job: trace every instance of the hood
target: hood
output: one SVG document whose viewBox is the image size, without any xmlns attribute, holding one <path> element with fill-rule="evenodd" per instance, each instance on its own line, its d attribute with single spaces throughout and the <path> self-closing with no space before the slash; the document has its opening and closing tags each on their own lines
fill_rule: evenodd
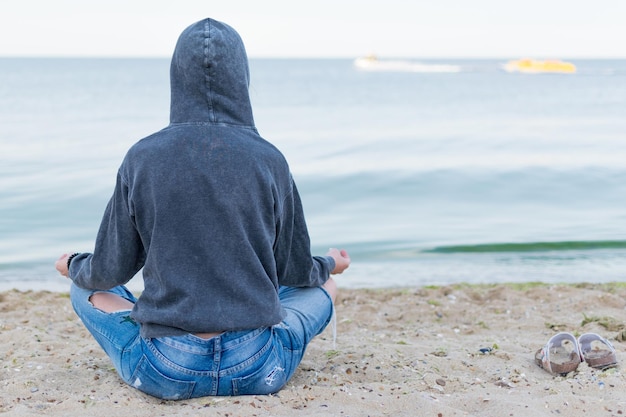
<svg viewBox="0 0 626 417">
<path fill-rule="evenodd" d="M 207 123 L 254 126 L 252 111 L 249 95 L 249 69 L 247 56 L 242 39 L 234 29 L 224 23 L 211 19 L 204 19 L 186 28 L 181 34 L 177 42 L 170 66 L 171 98 L 170 123 Z"/>
</svg>

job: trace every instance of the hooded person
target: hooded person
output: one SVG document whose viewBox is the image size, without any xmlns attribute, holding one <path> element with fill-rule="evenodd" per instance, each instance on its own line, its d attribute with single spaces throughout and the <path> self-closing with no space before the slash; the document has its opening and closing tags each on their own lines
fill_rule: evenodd
<svg viewBox="0 0 626 417">
<path fill-rule="evenodd" d="M 70 298 L 77 315 L 110 358 L 123 381 L 157 398 L 176 399 L 220 395 L 270 394 L 279 391 L 293 375 L 309 342 L 326 328 L 333 314 L 336 285 L 330 275 L 341 273 L 351 264 L 346 250 L 330 249 L 325 256 L 313 256 L 301 201 L 287 162 L 279 150 L 260 136 L 255 127 L 249 93 L 249 66 L 243 42 L 234 28 L 213 19 L 204 19 L 186 28 L 179 37 L 170 67 L 171 97 L 170 125 L 136 143 L 127 153 L 119 169 L 114 192 L 104 212 L 93 253 L 64 254 L 57 260 L 55 269 L 72 280 Z M 138 299 L 124 286 L 142 269 L 144 289 Z"/>
</svg>

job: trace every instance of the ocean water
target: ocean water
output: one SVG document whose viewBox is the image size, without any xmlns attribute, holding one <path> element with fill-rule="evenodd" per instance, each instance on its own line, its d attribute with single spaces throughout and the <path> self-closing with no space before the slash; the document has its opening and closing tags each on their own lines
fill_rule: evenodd
<svg viewBox="0 0 626 417">
<path fill-rule="evenodd" d="M 524 74 L 504 72 L 501 60 L 421 60 L 408 71 L 393 67 L 381 72 L 356 69 L 351 59 L 251 59 L 251 94 L 259 133 L 281 149 L 289 161 L 304 202 L 314 253 L 323 254 L 329 246 L 346 248 L 354 259 L 351 267 L 339 280 L 339 286 L 364 288 L 501 282 L 601 282 L 625 280 L 626 272 L 626 60 L 575 60 L 577 74 Z M 136 59 L 2 58 L 0 66 L 0 288 L 68 290 L 68 282 L 54 271 L 54 261 L 62 252 L 91 251 L 101 216 L 112 189 L 117 168 L 129 146 L 139 139 L 167 125 L 169 110 L 169 59 Z M 139 289 L 143 286 L 139 275 L 130 286 Z"/>
</svg>

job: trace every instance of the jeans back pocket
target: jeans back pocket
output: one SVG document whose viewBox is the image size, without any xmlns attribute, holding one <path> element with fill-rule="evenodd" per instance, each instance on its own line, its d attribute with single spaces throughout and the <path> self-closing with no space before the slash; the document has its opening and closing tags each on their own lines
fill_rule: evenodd
<svg viewBox="0 0 626 417">
<path fill-rule="evenodd" d="M 129 382 L 131 386 L 145 393 L 158 398 L 166 400 L 181 400 L 191 398 L 196 382 L 192 381 L 185 381 L 174 379 L 164 375 L 156 369 L 144 355 L 138 364 Z"/>
<path fill-rule="evenodd" d="M 276 347 L 273 346 L 268 357 L 257 370 L 247 375 L 232 378 L 231 384 L 232 388 L 232 395 L 259 395 L 272 394 L 278 392 L 287 382 L 287 373 L 284 367 L 283 361 L 279 357 L 276 352 Z"/>
</svg>

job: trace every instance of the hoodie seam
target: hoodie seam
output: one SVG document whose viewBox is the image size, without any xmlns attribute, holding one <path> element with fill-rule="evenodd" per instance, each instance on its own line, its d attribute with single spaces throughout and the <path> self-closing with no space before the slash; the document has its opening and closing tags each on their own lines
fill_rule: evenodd
<svg viewBox="0 0 626 417">
<path fill-rule="evenodd" d="M 243 129 L 250 130 L 258 134 L 257 128 L 254 126 L 239 124 L 224 122 L 192 121 L 190 122 L 173 122 L 168 125 L 168 127 L 183 126 L 215 126 L 234 127 Z"/>
<path fill-rule="evenodd" d="M 213 122 L 217 120 L 212 99 L 213 96 L 211 82 L 211 73 L 212 69 L 210 57 L 211 33 L 211 20 L 207 19 L 205 26 L 204 37 L 204 46 L 203 50 L 204 54 L 205 80 L 205 84 L 207 89 L 206 96 L 207 104 L 207 108 L 209 119 Z"/>
</svg>

